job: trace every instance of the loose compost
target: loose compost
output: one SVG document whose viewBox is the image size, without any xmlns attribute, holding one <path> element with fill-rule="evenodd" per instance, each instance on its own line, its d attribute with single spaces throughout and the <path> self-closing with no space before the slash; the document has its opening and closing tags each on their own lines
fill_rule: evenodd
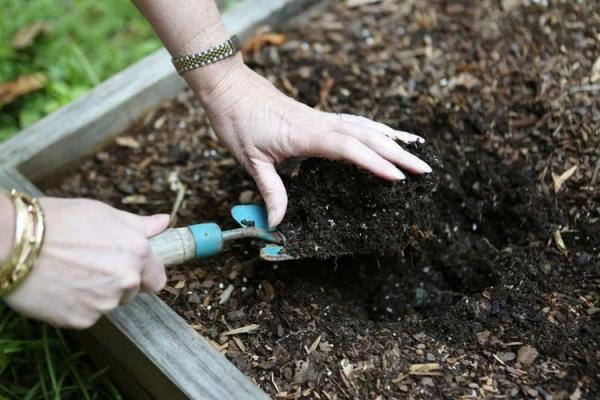
<svg viewBox="0 0 600 400">
<path fill-rule="evenodd" d="M 374 240 L 350 235 L 334 251 L 346 254 L 351 247 L 362 255 L 329 258 L 314 250 L 315 258 L 279 264 L 261 263 L 253 243 L 235 244 L 217 258 L 171 269 L 163 299 L 262 388 L 277 398 L 518 398 L 591 399 L 600 397 L 600 97 L 594 63 L 600 54 L 598 1 L 398 1 L 346 1 L 317 10 L 285 29 L 286 42 L 279 46 L 264 43 L 246 62 L 292 97 L 323 110 L 360 114 L 425 137 L 440 159 L 432 177 L 426 177 L 410 191 L 390 188 L 348 165 L 318 160 L 306 161 L 297 176 L 298 186 L 290 180 L 290 209 L 281 229 L 301 234 L 309 251 L 335 227 L 365 223 Z M 59 183 L 46 184 L 51 195 L 93 197 L 137 213 L 169 212 L 183 190 L 183 201 L 177 212 L 178 225 L 212 220 L 226 222 L 233 203 L 260 201 L 254 184 L 216 139 L 198 102 L 187 92 L 152 113 L 113 144 L 88 159 Z M 343 213 L 327 216 L 326 203 L 333 197 L 343 202 Z M 320 219 L 301 217 L 299 210 L 315 203 Z M 385 221 L 386 229 L 379 232 L 370 226 Z M 368 178 L 367 190 L 354 186 Z M 310 181 L 314 170 L 322 179 Z"/>
</svg>

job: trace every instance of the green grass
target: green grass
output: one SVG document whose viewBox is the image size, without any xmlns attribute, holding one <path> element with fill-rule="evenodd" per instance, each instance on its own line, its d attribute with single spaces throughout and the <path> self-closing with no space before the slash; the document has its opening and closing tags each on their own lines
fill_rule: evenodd
<svg viewBox="0 0 600 400">
<path fill-rule="evenodd" d="M 128 0 L 0 0 L 2 19 L 0 26 L 0 82 L 12 80 L 21 75 L 36 72 L 44 73 L 48 78 L 48 84 L 44 89 L 27 95 L 0 109 L 0 140 L 4 139 L 78 97 L 97 84 L 158 48 L 160 43 L 150 27 Z M 44 21 L 50 23 L 50 31 L 37 38 L 31 46 L 19 51 L 12 47 L 12 39 L 19 30 L 37 21 Z"/>
<path fill-rule="evenodd" d="M 59 330 L 40 323 L 30 321 L 9 310 L 5 305 L 0 304 L 0 399 L 25 399 L 29 400 L 44 399 L 118 399 L 122 398 L 118 391 L 106 377 L 106 369 L 97 369 L 82 351 L 72 351 L 74 346 L 66 340 L 63 333 Z"/>
</svg>

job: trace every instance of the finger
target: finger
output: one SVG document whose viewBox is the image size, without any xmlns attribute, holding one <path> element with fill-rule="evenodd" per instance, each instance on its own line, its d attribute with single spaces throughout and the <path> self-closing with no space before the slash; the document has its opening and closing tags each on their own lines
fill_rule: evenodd
<svg viewBox="0 0 600 400">
<path fill-rule="evenodd" d="M 404 149 L 397 143 L 393 140 L 363 126 L 354 123 L 346 122 L 341 122 L 338 126 L 342 133 L 347 134 L 355 138 L 368 147 L 389 161 L 398 165 L 412 173 L 417 174 L 429 173 L 433 171 L 429 165 L 414 155 Z"/>
<path fill-rule="evenodd" d="M 269 226 L 274 229 L 282 220 L 286 211 L 288 199 L 285 187 L 273 164 L 262 161 L 257 161 L 251 171 L 259 190 L 267 206 Z"/>
<path fill-rule="evenodd" d="M 148 216 L 141 216 L 120 210 L 116 210 L 118 215 L 122 221 L 137 231 L 143 234 L 147 237 L 152 237 L 157 235 L 166 229 L 169 224 L 169 215 L 165 214 L 159 214 Z"/>
<path fill-rule="evenodd" d="M 336 116 L 339 121 L 349 123 L 357 124 L 373 131 L 379 133 L 392 139 L 393 140 L 399 140 L 405 143 L 412 143 L 414 142 L 425 143 L 425 139 L 423 137 L 407 132 L 394 129 L 382 123 L 360 116 L 348 114 L 338 114 Z"/>
<path fill-rule="evenodd" d="M 159 234 L 168 228 L 170 221 L 170 216 L 166 214 L 156 214 L 156 215 L 140 217 L 145 224 L 145 233 L 146 237 L 150 238 L 155 236 Z"/>
<path fill-rule="evenodd" d="M 330 159 L 337 160 L 344 160 L 352 163 L 376 175 L 388 180 L 397 180 L 404 179 L 405 175 L 389 161 L 384 158 L 371 149 L 366 146 L 357 139 L 348 135 L 333 132 L 325 135 L 312 134 L 308 139 L 306 148 L 300 150 L 303 156 L 323 156 Z"/>
<path fill-rule="evenodd" d="M 167 281 L 165 267 L 162 261 L 152 252 L 151 252 L 145 264 L 141 274 L 141 291 L 150 292 L 158 292 L 163 289 Z"/>
</svg>

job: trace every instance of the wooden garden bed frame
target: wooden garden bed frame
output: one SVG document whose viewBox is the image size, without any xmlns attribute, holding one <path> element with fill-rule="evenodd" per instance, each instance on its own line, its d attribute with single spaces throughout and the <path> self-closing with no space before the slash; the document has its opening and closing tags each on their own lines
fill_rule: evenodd
<svg viewBox="0 0 600 400">
<path fill-rule="evenodd" d="M 128 397 L 139 399 L 147 398 L 170 399 L 186 398 L 197 399 L 267 399 L 267 395 L 242 373 L 157 296 L 144 293 L 130 304 L 117 309 L 80 337 L 90 353 L 102 363 L 111 365 L 112 377 Z M 54 174 L 97 150 L 139 120 L 145 113 L 181 92 L 186 84 L 174 71 L 167 52 L 162 48 L 106 81 L 84 96 L 33 125 L 0 145 L 0 188 L 15 188 L 39 196 L 41 192 L 33 183 Z M 276 25 L 305 9 L 316 0 L 245 0 L 223 13 L 223 20 L 231 33 L 237 33 L 243 41 L 254 33 L 255 29 L 264 24 Z"/>
</svg>

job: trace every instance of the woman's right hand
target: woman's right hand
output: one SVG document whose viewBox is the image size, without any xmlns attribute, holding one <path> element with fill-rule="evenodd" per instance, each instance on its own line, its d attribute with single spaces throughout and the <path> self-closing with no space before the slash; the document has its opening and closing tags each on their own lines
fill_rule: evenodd
<svg viewBox="0 0 600 400">
<path fill-rule="evenodd" d="M 40 257 L 30 274 L 19 287 L 4 299 L 10 307 L 28 317 L 44 321 L 59 327 L 82 329 L 92 326 L 102 315 L 110 312 L 119 305 L 131 301 L 140 290 L 156 292 L 162 289 L 166 283 L 165 266 L 151 251 L 149 239 L 165 230 L 169 222 L 168 215 L 139 216 L 115 209 L 98 201 L 78 199 L 41 198 L 40 203 L 46 215 L 46 234 Z"/>
</svg>

